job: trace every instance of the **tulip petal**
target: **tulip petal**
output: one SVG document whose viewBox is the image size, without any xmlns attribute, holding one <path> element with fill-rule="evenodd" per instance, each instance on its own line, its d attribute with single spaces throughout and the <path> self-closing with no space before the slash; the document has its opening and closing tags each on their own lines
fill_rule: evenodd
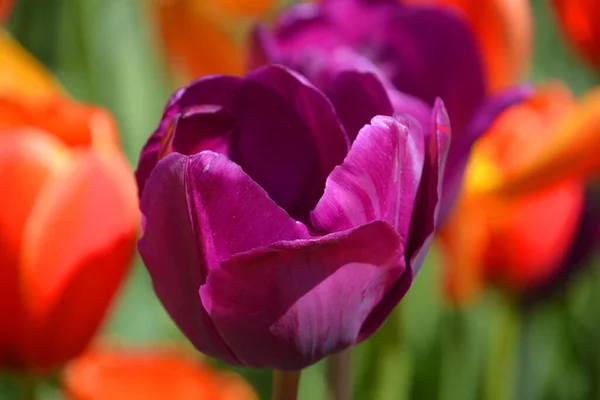
<svg viewBox="0 0 600 400">
<path fill-rule="evenodd" d="M 433 107 L 431 134 L 425 146 L 425 159 L 422 165 L 422 177 L 418 185 L 416 195 L 413 199 L 415 205 L 411 216 L 410 227 L 405 227 L 410 234 L 402 237 L 406 238 L 407 242 L 404 254 L 405 262 L 408 267 L 401 279 L 397 281 L 373 311 L 365 325 L 365 337 L 375 332 L 406 293 L 423 264 L 430 247 L 436 229 L 442 192 L 442 183 L 447 153 L 450 145 L 450 128 L 447 114 L 442 102 L 438 98 Z"/>
<path fill-rule="evenodd" d="M 0 65 L 0 94 L 19 95 L 32 99 L 63 92 L 59 84 L 45 68 L 13 39 L 9 34 L 0 29 Z"/>
<path fill-rule="evenodd" d="M 281 66 L 268 66 L 251 72 L 242 84 L 237 94 L 235 112 L 240 130 L 232 142 L 232 159 L 237 163 L 263 188 L 268 192 L 270 197 L 294 218 L 305 221 L 320 197 L 327 177 L 334 167 L 342 162 L 348 150 L 348 139 L 332 105 L 326 97 L 303 77 Z"/>
<path fill-rule="evenodd" d="M 598 196 L 590 190 L 586 192 L 582 213 L 577 224 L 577 229 L 571 246 L 557 273 L 538 287 L 523 293 L 523 300 L 528 303 L 537 303 L 548 299 L 559 291 L 568 287 L 577 273 L 584 270 L 598 253 L 600 249 L 600 202 L 598 202 Z"/>
<path fill-rule="evenodd" d="M 495 228 L 503 235 L 496 240 L 493 247 L 488 251 L 489 263 L 497 269 L 504 272 L 500 274 L 499 283 L 514 291 L 522 293 L 528 289 L 537 287 L 556 273 L 565 259 L 576 235 L 580 216 L 584 206 L 584 185 L 578 181 L 568 181 L 543 191 L 519 199 L 511 204 L 496 223 L 499 227 Z"/>
<path fill-rule="evenodd" d="M 173 120 L 173 126 L 170 131 L 173 136 L 171 143 L 173 151 L 186 155 L 191 155 L 206 150 L 228 155 L 230 151 L 230 142 L 236 127 L 236 122 L 233 115 L 222 107 L 218 106 L 200 106 L 194 108 L 190 107 L 175 116 Z"/>
<path fill-rule="evenodd" d="M 32 325 L 23 341 L 23 357 L 38 368 L 49 368 L 56 367 L 83 350 L 98 328 L 133 256 L 138 220 L 135 186 L 126 162 L 119 154 L 98 154 L 82 150 L 69 165 L 58 174 L 53 175 L 39 196 L 32 210 L 25 228 L 22 251 L 22 278 L 26 285 L 26 297 Z"/>
<path fill-rule="evenodd" d="M 474 112 L 485 97 L 485 81 L 481 61 L 475 40 L 469 28 L 457 17 L 449 13 L 425 7 L 397 7 L 395 12 L 388 17 L 380 32 L 383 37 L 379 39 L 392 48 L 381 55 L 383 63 L 400 66 L 397 70 L 388 72 L 390 79 L 399 91 L 418 97 L 432 105 L 437 97 L 443 100 L 452 123 L 454 132 L 461 134 L 469 122 Z"/>
<path fill-rule="evenodd" d="M 465 129 L 473 113 L 484 98 L 486 86 L 483 67 L 477 43 L 469 27 L 462 19 L 450 12 L 429 7 L 418 7 L 400 6 L 394 1 L 332 0 L 324 2 L 322 11 L 312 13 L 321 16 L 310 19 L 313 26 L 319 26 L 319 31 L 297 24 L 288 24 L 294 27 L 293 34 L 282 35 L 281 41 L 287 44 L 283 51 L 292 52 L 310 46 L 326 49 L 324 42 L 337 38 L 331 46 L 352 46 L 360 52 L 365 52 L 375 64 L 385 69 L 385 73 L 397 90 L 422 99 L 432 106 L 438 97 L 444 101 L 452 122 L 454 131 L 460 134 Z M 287 13 L 302 15 L 304 10 L 300 8 Z M 327 21 L 328 26 L 323 22 L 318 25 L 316 20 Z"/>
<path fill-rule="evenodd" d="M 139 251 L 152 278 L 155 291 L 172 318 L 200 351 L 236 363 L 240 362 L 222 340 L 198 298 L 198 288 L 204 283 L 207 272 L 233 254 L 268 245 L 278 240 L 291 240 L 310 237 L 306 228 L 292 219 L 268 197 L 267 193 L 236 165 L 225 156 L 208 151 L 191 156 L 172 153 L 160 161 L 150 176 L 141 199 L 140 207 L 144 216 L 143 235 L 138 244 Z"/>
<path fill-rule="evenodd" d="M 165 349 L 151 349 L 141 350 L 137 349 L 115 350 L 103 348 L 93 348 L 70 364 L 63 374 L 64 388 L 70 400 L 127 400 L 131 399 L 158 400 L 170 399 L 179 400 L 202 399 L 219 400 L 258 400 L 251 386 L 238 375 L 230 371 L 219 370 L 197 360 L 186 353 Z"/>
<path fill-rule="evenodd" d="M 462 185 L 464 175 L 473 143 L 487 131 L 497 118 L 501 114 L 507 109 L 512 106 L 527 99 L 533 92 L 533 87 L 530 85 L 522 85 L 499 93 L 488 98 L 478 109 L 471 120 L 464 134 L 458 137 L 453 137 L 452 145 L 448 154 L 444 179 L 443 194 L 444 201 L 441 206 L 439 219 L 443 221 L 447 218 L 458 195 Z"/>
<path fill-rule="evenodd" d="M 0 23 L 1 23 L 5 20 L 6 20 L 10 13 L 11 9 L 13 5 L 13 0 L 0 0 Z"/>
<path fill-rule="evenodd" d="M 177 90 L 172 96 L 165 107 L 162 118 L 158 127 L 153 133 L 144 146 L 141 152 L 138 167 L 135 173 L 140 197 L 148 177 L 160 158 L 160 151 L 164 144 L 165 136 L 173 119 L 176 115 L 189 107 L 204 105 L 219 106 L 226 110 L 232 110 L 234 95 L 239 86 L 241 79 L 233 76 L 209 76 L 198 79 L 185 88 Z"/>
<path fill-rule="evenodd" d="M 415 120 L 408 117 L 400 117 L 396 119 L 392 117 L 377 116 L 361 130 L 343 164 L 335 168 L 328 178 L 324 194 L 315 209 L 311 214 L 311 221 L 316 231 L 327 233 L 346 230 L 377 220 L 387 221 L 397 230 L 401 237 L 408 238 L 411 217 L 423 169 L 425 146 L 421 128 Z"/>
<path fill-rule="evenodd" d="M 600 115 L 598 111 L 600 104 L 600 89 L 594 89 L 585 95 L 579 102 L 555 128 L 557 132 L 549 141 L 541 153 L 518 173 L 513 175 L 496 190 L 500 192 L 515 194 L 532 192 L 549 187 L 568 178 L 586 178 L 600 172 Z"/>
<path fill-rule="evenodd" d="M 338 116 L 343 124 L 351 142 L 355 139 L 361 129 L 371 121 L 371 119 L 377 115 L 392 115 L 394 111 L 386 90 L 375 74 L 368 72 L 363 72 L 355 70 L 346 70 L 334 75 L 325 87 L 324 91 L 334 106 Z"/>
<path fill-rule="evenodd" d="M 426 145 L 426 156 L 422 174 L 423 178 L 420 183 L 413 212 L 410 230 L 411 234 L 408 238 L 407 249 L 407 256 L 410 257 L 413 274 L 416 275 L 423 263 L 438 224 L 440 210 L 443 204 L 442 187 L 447 157 L 451 141 L 451 135 L 450 122 L 442 101 L 438 98 L 434 105 L 432 113 L 431 128 L 432 133 Z"/>
<path fill-rule="evenodd" d="M 6 351 L 14 351 L 19 334 L 24 312 L 23 306 L 20 263 L 20 254 L 24 229 L 31 211 L 40 193 L 52 175 L 65 163 L 67 156 L 66 150 L 60 142 L 40 131 L 23 129 L 4 135 L 0 134 L 0 186 L 2 193 L 9 194 L 3 196 L 0 211 L 0 282 L 2 297 L 0 304 L 0 320 L 6 323 L 0 323 L 0 364 L 7 365 L 12 362 L 6 359 L 15 355 L 6 355 Z"/>
<path fill-rule="evenodd" d="M 199 289 L 202 302 L 226 341 L 244 364 L 287 370 L 301 369 L 332 353 L 357 343 L 364 323 L 373 309 L 404 271 L 400 238 L 387 222 L 376 221 L 365 226 L 315 239 L 281 242 L 232 257 L 210 272 L 205 285 Z"/>
<path fill-rule="evenodd" d="M 243 72 L 243 53 L 241 45 L 236 39 L 234 33 L 226 26 L 220 24 L 216 19 L 209 16 L 205 6 L 209 2 L 183 1 L 155 1 L 156 9 L 155 11 L 164 47 L 171 62 L 182 69 L 185 74 L 193 77 L 219 73 L 234 74 L 239 74 Z"/>
</svg>

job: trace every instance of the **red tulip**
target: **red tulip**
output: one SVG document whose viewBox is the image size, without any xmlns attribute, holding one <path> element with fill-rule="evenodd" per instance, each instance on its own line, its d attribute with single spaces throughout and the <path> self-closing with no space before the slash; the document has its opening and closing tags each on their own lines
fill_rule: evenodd
<svg viewBox="0 0 600 400">
<path fill-rule="evenodd" d="M 0 366 L 40 372 L 59 366 L 82 351 L 99 327 L 110 303 L 130 263 L 134 249 L 138 220 L 135 186 L 130 169 L 118 148 L 116 128 L 111 116 L 105 110 L 76 103 L 60 94 L 47 74 L 5 34 L 0 37 L 0 53 L 3 58 L 0 68 L 0 143 L 0 306 Z"/>
</svg>

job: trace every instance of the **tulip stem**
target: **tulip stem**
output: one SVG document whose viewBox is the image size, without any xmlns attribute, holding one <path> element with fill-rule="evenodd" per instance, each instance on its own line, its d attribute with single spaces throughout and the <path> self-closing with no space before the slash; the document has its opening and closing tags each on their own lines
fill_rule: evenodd
<svg viewBox="0 0 600 400">
<path fill-rule="evenodd" d="M 351 397 L 351 384 L 352 380 L 351 377 L 352 371 L 350 350 L 348 349 L 332 356 L 329 358 L 328 371 L 328 380 L 330 395 L 331 400 L 349 400 Z"/>
<path fill-rule="evenodd" d="M 301 371 L 287 371 L 273 370 L 273 381 L 272 400 L 297 400 L 298 396 L 298 391 Z"/>
<path fill-rule="evenodd" d="M 18 386 L 18 395 L 20 400 L 33 400 L 37 399 L 36 378 L 28 375 L 21 375 L 17 376 L 15 380 Z"/>
<path fill-rule="evenodd" d="M 518 343 L 518 318 L 514 304 L 505 301 L 500 304 L 500 309 L 490 325 L 490 343 L 488 347 L 490 351 L 488 355 L 486 377 L 486 383 L 484 387 L 484 398 L 487 400 L 506 400 L 515 398 L 515 367 L 517 362 L 516 358 L 516 354 Z"/>
</svg>

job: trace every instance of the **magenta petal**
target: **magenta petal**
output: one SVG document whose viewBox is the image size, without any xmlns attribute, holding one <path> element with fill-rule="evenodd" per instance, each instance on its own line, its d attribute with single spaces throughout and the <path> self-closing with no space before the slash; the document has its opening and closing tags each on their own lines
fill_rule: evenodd
<svg viewBox="0 0 600 400">
<path fill-rule="evenodd" d="M 371 119 L 377 115 L 392 115 L 394 111 L 386 90 L 383 85 L 374 73 L 355 70 L 345 70 L 334 74 L 326 85 L 324 90 L 327 95 L 333 104 L 339 117 L 342 122 L 351 142 L 355 139 L 361 129 L 371 121 Z"/>
<path fill-rule="evenodd" d="M 482 62 L 475 39 L 468 25 L 453 13 L 429 7 L 398 6 L 379 22 L 384 26 L 378 31 L 378 39 L 372 39 L 382 47 L 376 58 L 378 63 L 389 66 L 388 76 L 397 90 L 420 98 L 432 105 L 437 97 L 443 100 L 452 122 L 454 131 L 461 135 L 478 107 L 484 99 L 486 91 Z"/>
<path fill-rule="evenodd" d="M 268 247 L 235 256 L 210 272 L 205 285 L 200 288 L 200 297 L 221 335 L 242 363 L 250 366 L 291 370 L 301 369 L 331 354 L 357 343 L 365 320 L 404 271 L 400 238 L 388 223 L 377 221 L 365 226 L 315 239 L 276 243 Z"/>
<path fill-rule="evenodd" d="M 400 114 L 408 114 L 417 120 L 425 132 L 426 136 L 430 134 L 429 130 L 431 118 L 432 107 L 430 106 L 422 100 L 413 96 L 399 92 L 394 89 L 388 89 L 388 94 L 391 101 L 395 113 Z"/>
<path fill-rule="evenodd" d="M 221 106 L 209 105 L 205 106 L 189 107 L 174 117 L 174 123 L 172 145 L 174 151 L 186 155 L 192 155 L 202 151 L 207 150 L 223 154 L 228 155 L 230 146 L 230 142 L 236 126 L 236 122 L 234 116 L 228 111 Z"/>
<path fill-rule="evenodd" d="M 146 181 L 158 161 L 158 154 L 160 150 L 162 141 L 166 132 L 166 130 L 173 117 L 180 109 L 178 102 L 185 89 L 178 89 L 171 97 L 164 108 L 163 115 L 158 127 L 152 134 L 142 149 L 135 175 L 137 183 L 139 196 L 141 197 Z"/>
<path fill-rule="evenodd" d="M 327 177 L 334 167 L 342 162 L 349 148 L 348 139 L 331 103 L 324 94 L 298 74 L 279 66 L 267 66 L 250 73 L 241 85 L 236 98 L 235 113 L 238 124 L 238 134 L 232 141 L 231 157 L 262 187 L 268 192 L 270 197 L 296 219 L 305 221 L 320 197 Z"/>
<path fill-rule="evenodd" d="M 315 210 L 311 214 L 311 222 L 317 231 L 329 233 L 348 229 L 368 223 L 375 220 L 383 220 L 389 222 L 403 238 L 407 238 L 413 234 L 408 232 L 416 196 L 423 169 L 425 147 L 422 130 L 416 121 L 409 117 L 394 117 L 377 116 L 361 130 L 344 162 L 334 170 L 328 179 L 325 191 Z"/>
<path fill-rule="evenodd" d="M 451 140 L 450 122 L 442 101 L 438 98 L 433 107 L 431 127 L 432 133 L 427 144 L 426 159 L 423 170 L 423 179 L 420 183 L 411 225 L 411 234 L 408 238 L 407 253 L 415 277 L 422 265 L 437 226 L 440 206 L 442 199 L 442 191 L 443 179 L 447 156 Z"/>
<path fill-rule="evenodd" d="M 200 351 L 234 363 L 238 362 L 215 330 L 198 297 L 198 288 L 204 283 L 208 271 L 233 254 L 264 246 L 276 241 L 305 238 L 309 236 L 305 227 L 293 220 L 280 208 L 269 199 L 266 193 L 247 176 L 239 167 L 224 156 L 210 152 L 203 152 L 191 157 L 175 153 L 170 154 L 159 162 L 150 176 L 142 196 L 140 206 L 143 216 L 143 235 L 138 244 L 140 254 L 152 278 L 157 295 L 173 319 L 185 334 Z"/>
<path fill-rule="evenodd" d="M 159 153 L 163 145 L 163 141 L 168 127 L 172 120 L 178 113 L 182 112 L 188 107 L 202 105 L 215 105 L 223 107 L 225 109 L 230 109 L 233 101 L 234 95 L 241 81 L 241 78 L 230 76 L 208 76 L 199 79 L 184 88 L 179 89 L 172 95 L 164 109 L 163 115 L 158 127 L 153 133 L 144 146 L 141 152 L 137 169 L 135 173 L 138 186 L 138 190 L 140 197 L 146 181 L 159 159 Z"/>
</svg>

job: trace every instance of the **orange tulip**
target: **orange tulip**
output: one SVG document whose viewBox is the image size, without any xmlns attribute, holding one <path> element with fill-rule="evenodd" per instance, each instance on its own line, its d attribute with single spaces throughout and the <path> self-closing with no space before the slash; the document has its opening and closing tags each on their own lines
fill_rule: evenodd
<svg viewBox="0 0 600 400">
<path fill-rule="evenodd" d="M 231 372 L 219 371 L 194 361 L 180 354 L 171 352 L 161 352 L 146 353 L 138 351 L 120 352 L 95 350 L 74 361 L 65 371 L 64 382 L 68 400 L 162 400 L 166 399 L 177 400 L 259 400 L 254 390 L 239 376 Z"/>
<path fill-rule="evenodd" d="M 445 283 L 450 299 L 458 304 L 473 299 L 488 284 L 494 284 L 517 294 L 524 293 L 539 286 L 556 274 L 572 244 L 575 236 L 583 206 L 584 196 L 584 181 L 579 177 L 567 177 L 543 189 L 524 194 L 507 196 L 498 193 L 495 189 L 519 173 L 522 169 L 540 157 L 557 132 L 554 127 L 567 117 L 574 107 L 574 100 L 568 91 L 557 86 L 540 90 L 529 100 L 506 111 L 476 145 L 468 168 L 462 195 L 453 214 L 439 234 L 447 265 Z"/>
<path fill-rule="evenodd" d="M 585 59 L 595 67 L 600 69 L 600 3 L 596 0 L 552 0 L 552 4 L 559 21 L 567 38 L 576 48 Z"/>
<path fill-rule="evenodd" d="M 530 63 L 533 31 L 532 22 L 532 14 L 529 0 L 402 0 L 406 3 L 436 5 L 452 7 L 459 9 L 470 23 L 480 44 L 484 59 L 489 84 L 492 91 L 501 89 L 515 82 L 524 74 Z"/>
<path fill-rule="evenodd" d="M 135 183 L 130 168 L 119 151 L 115 123 L 106 111 L 74 102 L 63 95 L 48 74 L 6 35 L 2 33 L 0 40 L 0 173 L 0 280 L 0 366 L 42 372 L 59 366 L 82 351 L 97 330 L 131 260 L 134 251 L 138 220 Z"/>
<path fill-rule="evenodd" d="M 511 194 L 522 194 L 543 189 L 569 177 L 591 178 L 600 171 L 600 87 L 591 90 L 570 107 L 565 115 L 557 121 L 556 125 L 549 127 L 553 132 L 552 137 L 539 155 L 524 166 L 518 173 L 513 175 L 496 187 L 498 193 Z"/>
<path fill-rule="evenodd" d="M 189 78 L 218 73 L 240 75 L 244 73 L 245 59 L 244 46 L 245 36 L 249 30 L 252 19 L 263 15 L 269 11 L 276 0 L 148 0 L 151 1 L 162 39 L 164 50 L 171 66 L 180 71 Z"/>
<path fill-rule="evenodd" d="M 0 0 L 0 22 L 4 21 L 8 16 L 13 4 L 13 0 Z"/>
</svg>

